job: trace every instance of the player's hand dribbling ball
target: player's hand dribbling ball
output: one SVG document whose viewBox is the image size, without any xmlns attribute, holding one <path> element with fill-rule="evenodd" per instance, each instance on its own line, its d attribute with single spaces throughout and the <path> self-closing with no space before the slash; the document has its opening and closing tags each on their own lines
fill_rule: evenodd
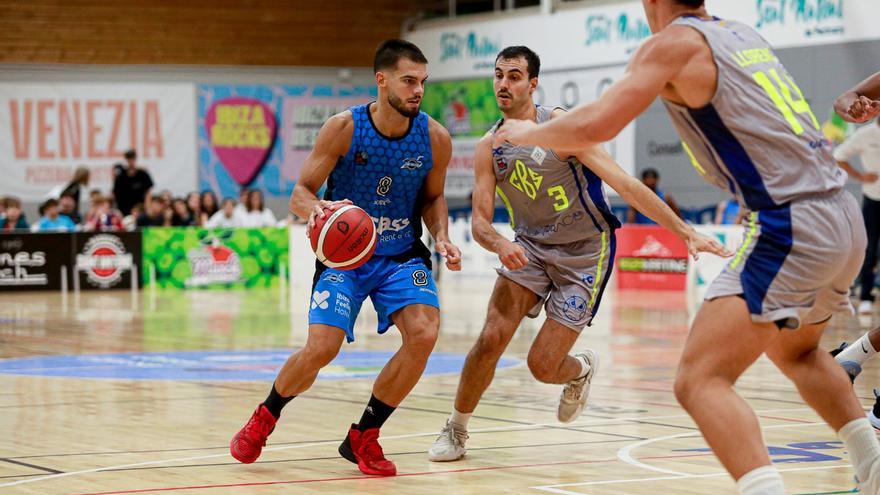
<svg viewBox="0 0 880 495">
<path fill-rule="evenodd" d="M 371 257 L 376 248 L 377 238 L 374 224 L 368 213 L 359 207 L 350 204 L 346 204 L 333 210 L 325 208 L 322 215 L 315 215 L 313 224 L 309 230 L 309 235 L 311 246 L 319 261 L 327 267 L 342 270 L 352 270 L 366 263 Z"/>
</svg>

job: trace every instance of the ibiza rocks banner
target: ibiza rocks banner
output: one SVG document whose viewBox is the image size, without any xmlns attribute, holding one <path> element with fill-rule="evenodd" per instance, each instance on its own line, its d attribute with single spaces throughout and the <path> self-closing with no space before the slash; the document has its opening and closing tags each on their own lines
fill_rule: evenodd
<svg viewBox="0 0 880 495">
<path fill-rule="evenodd" d="M 218 196 L 237 198 L 241 187 L 259 188 L 269 196 L 286 197 L 290 195 L 299 175 L 303 162 L 313 147 L 318 131 L 329 117 L 355 105 L 375 100 L 375 86 L 314 85 L 292 86 L 244 85 L 203 85 L 198 87 L 198 112 L 199 190 L 213 190 Z"/>
<path fill-rule="evenodd" d="M 2 180 L 2 193 L 16 196 L 25 201 L 40 201 L 59 192 L 71 179 L 75 169 L 82 164 L 91 170 L 90 188 L 98 188 L 108 193 L 112 190 L 114 164 L 123 162 L 123 153 L 132 147 L 137 150 L 140 165 L 147 169 L 157 186 L 181 195 L 196 188 L 195 138 L 192 131 L 195 125 L 194 86 L 189 84 L 162 84 L 37 82 L 33 83 L 0 83 L 0 176 Z"/>
</svg>

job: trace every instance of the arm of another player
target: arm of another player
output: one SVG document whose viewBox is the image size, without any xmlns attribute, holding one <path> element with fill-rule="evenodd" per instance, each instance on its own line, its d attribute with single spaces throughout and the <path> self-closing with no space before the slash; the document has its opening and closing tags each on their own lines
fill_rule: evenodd
<svg viewBox="0 0 880 495">
<path fill-rule="evenodd" d="M 506 141 L 519 145 L 538 145 L 556 150 L 577 150 L 596 143 L 606 142 L 614 138 L 631 122 L 649 107 L 652 103 L 675 78 L 693 57 L 705 49 L 705 43 L 694 30 L 684 27 L 669 28 L 647 40 L 635 54 L 624 77 L 609 87 L 601 97 L 592 103 L 581 105 L 562 116 L 539 125 L 532 121 L 507 120 L 495 135 L 496 144 Z"/>
<path fill-rule="evenodd" d="M 714 239 L 697 233 L 690 225 L 685 222 L 661 199 L 639 180 L 625 172 L 601 146 L 595 145 L 577 154 L 577 158 L 597 174 L 602 180 L 619 193 L 622 199 L 664 227 L 668 229 L 685 242 L 691 255 L 698 260 L 698 252 L 708 252 L 723 257 L 728 257 L 734 255 Z"/>
<path fill-rule="evenodd" d="M 836 112 L 845 120 L 856 123 L 862 123 L 880 115 L 880 72 L 872 76 L 863 81 L 857 86 L 838 97 L 834 106 Z"/>
<path fill-rule="evenodd" d="M 423 203 L 421 211 L 423 220 L 435 241 L 435 250 L 446 259 L 446 267 L 453 271 L 461 271 L 461 253 L 458 247 L 451 243 L 448 236 L 448 228 L 449 216 L 447 203 L 444 197 L 446 172 L 452 151 L 451 139 L 447 130 L 431 118 L 429 124 L 429 132 L 432 150 L 433 166 L 425 180 L 422 195 Z"/>
<path fill-rule="evenodd" d="M 517 270 L 524 267 L 529 263 L 522 246 L 515 244 L 497 232 L 492 225 L 494 213 L 494 205 L 495 189 L 497 184 L 492 159 L 492 135 L 487 135 L 481 139 L 477 145 L 475 155 L 475 185 L 472 197 L 472 234 L 477 243 L 486 249 L 497 254 L 502 264 L 509 270 Z"/>
<path fill-rule="evenodd" d="M 316 195 L 333 170 L 340 156 L 344 156 L 350 147 L 354 126 L 350 111 L 346 111 L 330 117 L 318 133 L 314 147 L 305 160 L 290 200 L 290 211 L 304 218 L 308 218 L 307 234 L 314 226 L 316 216 L 324 217 L 323 208 L 334 210 L 346 204 L 353 204 L 347 199 L 340 201 L 329 201 L 319 200 Z"/>
</svg>

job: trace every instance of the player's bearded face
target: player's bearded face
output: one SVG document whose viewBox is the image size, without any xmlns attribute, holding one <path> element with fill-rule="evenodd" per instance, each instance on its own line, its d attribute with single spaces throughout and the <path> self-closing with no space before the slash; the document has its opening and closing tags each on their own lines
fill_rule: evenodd
<svg viewBox="0 0 880 495">
<path fill-rule="evenodd" d="M 402 115 L 409 118 L 414 118 L 419 114 L 421 97 L 408 98 L 405 100 L 392 92 L 389 92 L 388 99 L 389 104 Z"/>
<path fill-rule="evenodd" d="M 421 101 L 424 94 L 424 85 L 427 78 L 427 65 L 401 58 L 395 71 L 387 75 L 387 102 L 402 115 L 409 118 L 415 118 L 419 113 Z"/>
</svg>

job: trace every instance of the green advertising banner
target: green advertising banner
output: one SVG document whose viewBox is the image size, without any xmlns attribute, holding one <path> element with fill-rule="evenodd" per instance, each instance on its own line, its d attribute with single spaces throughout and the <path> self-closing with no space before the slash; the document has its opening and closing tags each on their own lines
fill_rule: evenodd
<svg viewBox="0 0 880 495">
<path fill-rule="evenodd" d="M 492 78 L 488 77 L 482 79 L 459 81 L 446 81 L 427 84 L 422 102 L 422 110 L 446 127 L 453 137 L 481 137 L 501 116 L 494 98 Z"/>
<path fill-rule="evenodd" d="M 211 229 L 184 227 L 146 228 L 143 232 L 143 287 L 150 286 L 153 282 L 160 288 L 194 289 L 203 288 L 236 288 L 273 287 L 279 283 L 280 264 L 288 265 L 288 228 L 257 228 Z"/>
</svg>

